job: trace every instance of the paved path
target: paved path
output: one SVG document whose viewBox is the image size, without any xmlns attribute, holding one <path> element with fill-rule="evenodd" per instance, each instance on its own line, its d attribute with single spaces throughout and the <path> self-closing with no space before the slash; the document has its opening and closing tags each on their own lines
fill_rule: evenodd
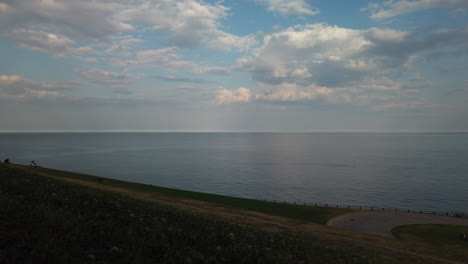
<svg viewBox="0 0 468 264">
<path fill-rule="evenodd" d="M 330 226 L 353 231 L 387 237 L 393 237 L 391 231 L 395 226 L 414 224 L 440 224 L 461 225 L 468 226 L 468 218 L 459 218 L 447 216 L 413 213 L 391 212 L 359 212 L 349 214 L 341 215 L 329 220 L 326 224 Z"/>
</svg>

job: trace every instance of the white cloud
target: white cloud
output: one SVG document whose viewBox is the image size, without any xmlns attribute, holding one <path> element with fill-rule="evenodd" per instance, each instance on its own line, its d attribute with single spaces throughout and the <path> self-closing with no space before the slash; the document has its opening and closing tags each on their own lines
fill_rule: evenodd
<svg viewBox="0 0 468 264">
<path fill-rule="evenodd" d="M 468 1 L 464 0 L 418 0 L 414 1 L 404 0 L 389 0 L 381 3 L 369 3 L 367 7 L 362 9 L 362 10 L 370 13 L 370 17 L 375 20 L 381 20 L 401 15 L 420 10 L 434 8 L 444 8 L 456 11 L 466 11 L 468 8 Z"/>
<path fill-rule="evenodd" d="M 103 39 L 109 39 L 113 33 L 119 32 L 133 30 L 133 26 L 125 22 L 119 15 L 127 6 L 123 4 L 108 0 L 98 1 L 84 1 L 64 0 L 58 1 L 54 0 L 38 1 L 34 0 L 6 1 L 2 1 L 0 8 L 0 31 L 8 32 L 12 29 L 17 29 L 46 28 L 48 32 L 51 29 L 70 38 Z"/>
<path fill-rule="evenodd" d="M 71 103 L 78 104 L 82 106 L 93 105 L 102 106 L 103 104 L 112 105 L 151 105 L 165 103 L 185 103 L 187 102 L 179 98 L 169 97 L 140 96 L 131 98 L 127 97 L 122 98 L 122 95 L 133 95 L 132 91 L 126 89 L 116 92 L 121 95 L 117 97 L 98 97 L 76 96 L 65 93 L 68 90 L 84 84 L 77 82 L 39 81 L 29 80 L 17 75 L 0 75 L 0 102 L 4 101 L 9 102 L 44 103 L 65 104 L 69 105 Z"/>
<path fill-rule="evenodd" d="M 299 101 L 312 100 L 316 99 L 320 97 L 325 97 L 333 95 L 334 91 L 330 88 L 317 86 L 312 84 L 306 86 L 302 86 L 295 83 L 280 83 L 282 84 L 275 85 L 261 84 L 260 86 L 262 89 L 262 94 L 258 94 L 254 97 L 259 100 L 276 101 Z"/>
<path fill-rule="evenodd" d="M 143 39 L 135 38 L 131 36 L 127 36 L 123 37 L 117 37 L 109 48 L 104 51 L 108 53 L 117 52 L 121 53 L 123 52 L 127 52 L 136 46 L 141 43 L 145 43 Z"/>
<path fill-rule="evenodd" d="M 89 70 L 77 69 L 76 72 L 79 76 L 90 81 L 94 83 L 114 86 L 115 85 L 125 85 L 137 78 L 133 75 L 126 72 L 119 73 L 100 70 L 101 69 L 91 69 Z"/>
<path fill-rule="evenodd" d="M 319 13 L 318 9 L 313 8 L 304 0 L 255 0 L 258 2 L 267 6 L 268 7 L 268 11 L 280 13 L 284 15 L 315 15 Z"/>
<path fill-rule="evenodd" d="M 210 74 L 221 75 L 225 75 L 227 76 L 231 74 L 231 70 L 232 70 L 230 67 L 226 68 L 225 67 L 209 66 L 203 66 L 194 64 L 194 65 L 187 68 L 188 72 L 198 74 Z"/>
<path fill-rule="evenodd" d="M 127 38 L 119 39 L 124 32 L 149 29 L 164 37 L 173 45 L 180 47 L 204 47 L 226 51 L 237 49 L 245 52 L 258 43 L 254 35 L 240 36 L 229 33 L 222 29 L 221 21 L 228 16 L 228 8 L 220 3 L 211 4 L 203 1 L 193 0 L 177 0 L 151 1 L 147 0 L 117 1 L 106 0 L 98 1 L 51 0 L 41 1 L 32 0 L 10 1 L 0 0 L 0 35 L 8 37 L 10 32 L 40 32 L 47 32 L 61 38 L 73 41 L 93 41 L 107 44 L 105 52 L 120 52 L 127 51 L 135 45 L 140 44 L 143 40 L 136 38 Z M 40 50 L 47 50 L 43 46 Z"/>
<path fill-rule="evenodd" d="M 118 67 L 151 67 L 165 69 L 169 69 L 184 70 L 190 73 L 197 74 L 206 74 L 229 75 L 232 69 L 229 67 L 206 66 L 200 65 L 192 61 L 183 60 L 179 54 L 178 55 L 179 49 L 176 47 L 168 47 L 164 48 L 158 49 L 141 50 L 134 52 L 129 52 L 125 53 L 125 57 L 89 57 L 84 60 L 90 62 L 102 61 Z"/>
<path fill-rule="evenodd" d="M 251 101 L 252 99 L 252 94 L 250 88 L 241 87 L 236 90 L 220 89 L 216 91 L 216 97 L 214 101 L 217 104 L 223 104 L 242 103 L 246 103 Z"/>
<path fill-rule="evenodd" d="M 265 83 L 276 84 L 287 82 L 292 83 L 306 84 L 315 83 L 320 86 L 332 87 L 339 86 L 346 82 L 361 80 L 369 76 L 386 74 L 390 71 L 402 70 L 413 63 L 416 56 L 430 56 L 424 52 L 442 49 L 450 49 L 464 51 L 468 35 L 468 29 L 417 33 L 387 29 L 372 28 L 365 30 L 348 29 L 324 24 L 316 24 L 289 28 L 265 36 L 262 46 L 254 50 L 252 55 L 239 58 L 235 69 L 251 72 L 255 80 Z"/>
<path fill-rule="evenodd" d="M 80 83 L 74 82 L 68 82 L 46 81 L 34 81 L 27 79 L 21 77 L 17 75 L 0 75 L 0 99 L 15 100 L 19 100 L 44 99 L 58 99 L 66 96 L 62 93 L 58 92 L 58 91 L 70 89 L 77 86 Z"/>
<path fill-rule="evenodd" d="M 131 7 L 121 15 L 127 20 L 151 26 L 154 30 L 164 33 L 172 42 L 181 47 L 194 47 L 201 46 L 225 50 L 229 50 L 233 48 L 237 48 L 241 50 L 246 50 L 257 43 L 253 36 L 240 37 L 226 32 L 222 30 L 219 21 L 227 17 L 228 8 L 219 3 L 211 4 L 201 1 L 190 0 L 168 1 L 143 1 L 136 1 L 140 4 Z"/>
<path fill-rule="evenodd" d="M 52 53 L 54 55 L 59 57 L 68 56 L 77 56 L 89 53 L 98 53 L 94 49 L 88 46 L 80 47 L 76 48 L 74 42 L 70 39 L 63 36 L 59 36 L 55 34 L 38 31 L 35 31 L 19 29 L 17 30 L 13 30 L 6 35 L 15 40 L 23 47 L 34 50 L 39 51 Z"/>
<path fill-rule="evenodd" d="M 40 90 L 47 90 L 51 91 L 56 90 L 66 90 L 71 89 L 75 87 L 81 83 L 74 81 L 34 81 L 27 79 L 21 77 L 17 75 L 0 75 L 0 86 L 4 89 L 22 89 L 24 88 Z"/>
<path fill-rule="evenodd" d="M 238 60 L 238 69 L 252 72 L 254 79 L 261 82 L 272 84 L 278 84 L 286 82 L 307 85 L 311 83 L 316 83 L 320 86 L 329 86 L 331 81 L 336 81 L 353 78 L 363 71 L 375 68 L 378 59 L 376 56 L 372 57 L 359 56 L 364 51 L 370 49 L 373 45 L 372 41 L 366 38 L 364 31 L 342 28 L 320 24 L 290 28 L 264 36 L 263 46 L 254 51 L 252 56 L 243 57 Z M 340 76 L 334 74 L 347 73 Z"/>
<path fill-rule="evenodd" d="M 401 89 L 401 83 L 384 77 L 379 79 L 373 78 L 368 78 L 364 80 L 357 84 L 357 89 L 365 89 L 363 90 L 367 92 L 376 91 L 400 91 Z"/>
<path fill-rule="evenodd" d="M 468 39 L 468 29 L 421 32 L 400 31 L 391 29 L 372 28 L 364 30 L 343 28 L 322 24 L 316 24 L 291 27 L 265 36 L 261 47 L 254 50 L 250 56 L 245 56 L 238 59 L 235 70 L 250 72 L 262 90 L 254 97 L 259 100 L 286 102 L 284 101 L 296 101 L 320 100 L 332 103 L 352 103 L 360 105 L 371 105 L 377 102 L 386 101 L 407 102 L 401 105 L 419 105 L 410 103 L 417 100 L 404 91 L 410 83 L 402 81 L 398 82 L 387 77 L 397 74 L 402 74 L 424 58 L 430 58 L 434 52 L 442 50 L 448 54 L 467 53 L 465 44 Z"/>
<path fill-rule="evenodd" d="M 182 60 L 180 55 L 176 53 L 180 50 L 175 47 L 166 47 L 166 48 L 142 50 L 138 50 L 134 52 L 129 52 L 122 54 L 118 57 L 90 57 L 85 60 L 92 61 L 102 61 L 110 64 L 114 66 L 123 67 L 138 66 L 153 67 L 157 67 L 173 69 L 178 69 L 194 67 L 197 65 L 194 62 Z"/>
</svg>

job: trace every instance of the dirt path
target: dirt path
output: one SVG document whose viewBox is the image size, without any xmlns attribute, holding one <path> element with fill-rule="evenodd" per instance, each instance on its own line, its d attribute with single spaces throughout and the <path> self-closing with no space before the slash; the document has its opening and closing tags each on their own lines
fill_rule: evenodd
<svg viewBox="0 0 468 264">
<path fill-rule="evenodd" d="M 40 175 L 81 185 L 89 187 L 117 193 L 181 209 L 222 218 L 233 222 L 253 225 L 263 230 L 273 232 L 279 232 L 296 235 L 314 243 L 318 243 L 371 257 L 371 258 L 386 259 L 392 262 L 405 263 L 451 263 L 455 264 L 466 263 L 461 261 L 450 260 L 451 256 L 445 256 L 432 251 L 422 250 L 416 252 L 406 245 L 400 243 L 396 240 L 351 232 L 344 230 L 322 225 L 301 222 L 294 220 L 245 210 L 226 208 L 215 204 L 199 201 L 180 198 L 163 196 L 156 193 L 150 193 L 140 192 L 124 188 L 109 186 L 99 182 L 88 181 L 64 177 L 52 176 L 46 173 L 35 172 Z"/>
<path fill-rule="evenodd" d="M 339 216 L 338 216 L 328 221 L 326 225 L 356 232 L 364 233 L 386 237 L 393 237 L 391 230 L 397 226 L 413 224 L 438 224 L 461 225 L 468 226 L 468 218 L 458 218 L 447 216 L 413 213 L 391 212 L 359 212 Z"/>
</svg>

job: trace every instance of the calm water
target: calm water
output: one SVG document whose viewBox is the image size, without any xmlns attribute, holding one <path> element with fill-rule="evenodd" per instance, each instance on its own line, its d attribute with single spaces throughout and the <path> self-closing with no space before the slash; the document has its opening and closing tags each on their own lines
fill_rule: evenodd
<svg viewBox="0 0 468 264">
<path fill-rule="evenodd" d="M 421 210 L 460 211 L 468 212 L 468 133 L 443 133 L 439 134 L 421 133 L 215 133 L 52 133 L 17 134 L 2 133 L 0 137 L 0 158 L 9 157 L 13 162 L 26 164 L 33 159 L 41 166 L 92 174 L 113 178 L 181 189 L 260 199 L 361 205 Z"/>
</svg>

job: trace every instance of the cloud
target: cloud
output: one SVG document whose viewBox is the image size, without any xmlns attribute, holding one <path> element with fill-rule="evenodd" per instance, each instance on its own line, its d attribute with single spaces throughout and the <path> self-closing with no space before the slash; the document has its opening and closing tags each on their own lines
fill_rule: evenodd
<svg viewBox="0 0 468 264">
<path fill-rule="evenodd" d="M 79 76 L 96 84 L 101 84 L 114 86 L 115 85 L 125 85 L 132 81 L 136 79 L 137 77 L 133 75 L 126 72 L 119 73 L 100 70 L 101 69 L 89 69 L 91 70 L 76 69 L 75 71 Z"/>
<path fill-rule="evenodd" d="M 26 103 L 47 104 L 47 106 L 58 105 L 66 105 L 67 107 L 71 105 L 80 106 L 96 106 L 101 107 L 104 105 L 129 106 L 134 106 L 166 104 L 172 104 L 187 103 L 183 99 L 175 97 L 164 97 L 160 96 L 156 97 L 145 96 L 139 97 L 127 97 L 134 93 L 126 89 L 113 91 L 119 97 L 98 97 L 78 96 L 70 95 L 64 92 L 70 89 L 83 85 L 83 83 L 77 82 L 39 81 L 29 80 L 17 75 L 0 75 L 0 102 L 17 103 Z"/>
<path fill-rule="evenodd" d="M 90 62 L 102 61 L 118 67 L 152 67 L 164 69 L 169 69 L 184 70 L 190 73 L 199 74 L 230 75 L 232 70 L 231 67 L 225 68 L 226 67 L 208 66 L 200 65 L 192 61 L 183 60 L 181 56 L 178 53 L 180 48 L 174 47 L 165 47 L 167 48 L 155 49 L 141 50 L 134 52 L 127 52 L 124 57 L 89 57 L 84 60 Z"/>
<path fill-rule="evenodd" d="M 0 75 L 0 86 L 4 89 L 25 89 L 23 88 L 31 89 L 53 91 L 64 90 L 68 90 L 76 87 L 82 83 L 74 81 L 34 81 L 27 79 L 21 77 L 17 75 Z"/>
<path fill-rule="evenodd" d="M 250 88 L 241 87 L 236 90 L 220 89 L 216 91 L 216 97 L 213 101 L 217 104 L 226 104 L 241 103 L 245 103 L 250 102 L 252 98 L 252 94 Z"/>
<path fill-rule="evenodd" d="M 136 46 L 141 43 L 144 43 L 144 40 L 139 38 L 135 38 L 131 36 L 127 35 L 129 36 L 120 37 L 116 37 L 111 46 L 105 50 L 106 53 L 119 52 L 119 53 L 126 52 L 127 52 Z"/>
<path fill-rule="evenodd" d="M 74 42 L 70 39 L 66 37 L 55 35 L 55 34 L 38 31 L 34 31 L 21 29 L 17 29 L 7 33 L 6 35 L 11 38 L 15 40 L 23 47 L 34 50 L 43 52 L 47 52 L 51 53 L 56 56 L 60 57 L 69 56 L 78 56 L 90 53 L 98 53 L 92 48 L 87 46 L 76 48 Z"/>
<path fill-rule="evenodd" d="M 19 101 L 37 99 L 57 99 L 61 98 L 65 96 L 65 94 L 58 92 L 70 89 L 75 87 L 80 84 L 77 82 L 68 82 L 46 81 L 34 81 L 27 79 L 21 77 L 17 75 L 0 75 L 0 99 Z"/>
<path fill-rule="evenodd" d="M 316 24 L 293 27 L 265 36 L 262 46 L 254 50 L 251 56 L 245 56 L 238 59 L 236 69 L 251 72 L 255 80 L 265 83 L 274 84 L 298 82 L 306 84 L 315 83 L 319 86 L 341 86 L 350 81 L 364 80 L 367 76 L 384 74 L 394 70 L 403 70 L 404 66 L 414 60 L 414 56 L 425 57 L 427 52 L 442 49 L 464 50 L 465 44 L 468 37 L 468 28 L 457 30 L 449 30 L 419 33 L 387 29 L 373 28 L 365 30 L 348 29 L 324 24 Z"/>
<path fill-rule="evenodd" d="M 362 78 L 364 73 L 378 69 L 386 58 L 385 54 L 369 55 L 371 49 L 379 48 L 379 43 L 387 43 L 381 36 L 385 35 L 386 39 L 390 38 L 393 45 L 405 38 L 406 33 L 389 29 L 385 30 L 385 34 L 379 33 L 381 29 L 361 30 L 350 29 L 322 24 L 314 24 L 287 28 L 281 31 L 264 36 L 263 45 L 254 51 L 252 56 L 246 56 L 238 59 L 238 69 L 251 72 L 255 80 L 273 85 L 286 82 L 290 83 L 298 82 L 304 86 L 314 82 L 319 86 L 338 86 L 348 81 Z"/>
<path fill-rule="evenodd" d="M 152 77 L 152 78 L 170 82 L 177 82 L 196 83 L 212 83 L 212 82 L 207 80 L 196 78 L 190 78 L 181 76 L 171 75 L 165 75 L 163 76 L 157 75 L 153 76 Z"/>
<path fill-rule="evenodd" d="M 344 28 L 322 24 L 315 24 L 292 27 L 266 35 L 261 46 L 253 50 L 252 55 L 239 58 L 233 70 L 245 71 L 251 73 L 254 80 L 258 82 L 261 91 L 254 98 L 259 100 L 283 102 L 290 101 L 307 101 L 320 100 L 331 103 L 351 103 L 361 105 L 371 105 L 386 100 L 407 101 L 406 105 L 424 105 L 410 103 L 418 101 L 403 89 L 411 85 L 406 82 L 393 80 L 387 77 L 402 74 L 422 61 L 432 58 L 435 51 L 451 52 L 449 54 L 464 54 L 468 52 L 465 44 L 468 39 L 468 28 L 438 30 L 415 32 L 376 28 L 360 30 Z"/>
<path fill-rule="evenodd" d="M 118 57 L 89 57 L 85 59 L 86 61 L 93 62 L 101 61 L 119 67 L 130 67 L 134 66 L 139 67 L 156 67 L 174 69 L 181 69 L 190 68 L 198 66 L 196 63 L 189 61 L 184 61 L 178 53 L 179 49 L 176 47 L 164 47 L 166 48 L 154 49 L 138 50 L 134 52 L 129 52 L 122 54 Z"/>
<path fill-rule="evenodd" d="M 150 30 L 167 39 L 171 45 L 184 48 L 203 47 L 227 51 L 234 49 L 247 51 L 258 43 L 254 35 L 242 36 L 231 34 L 222 29 L 221 21 L 228 16 L 228 8 L 219 3 L 211 4 L 203 1 L 191 0 L 151 1 L 147 0 L 119 1 L 104 0 L 79 2 L 72 0 L 65 0 L 61 1 L 51 0 L 40 1 L 32 0 L 12 1 L 0 0 L 0 35 L 9 37 L 8 33 L 14 31 L 24 34 L 32 31 L 47 32 L 63 39 L 78 41 L 93 41 L 109 45 L 104 51 L 109 52 L 126 51 L 132 46 L 142 43 L 141 39 L 136 38 L 118 39 L 125 32 Z M 41 51 L 50 51 L 42 46 Z"/>
<path fill-rule="evenodd" d="M 376 79 L 375 77 L 361 81 L 350 83 L 343 87 L 327 87 L 319 86 L 315 84 L 301 85 L 297 83 L 288 83 L 286 82 L 275 85 L 260 83 L 261 92 L 255 95 L 256 100 L 276 102 L 295 102 L 318 101 L 335 104 L 340 103 L 351 103 L 359 105 L 372 105 L 376 103 L 386 102 L 397 99 L 402 92 L 401 83 L 385 78 Z"/>
<path fill-rule="evenodd" d="M 397 109 L 409 109 L 432 108 L 436 108 L 440 106 L 438 105 L 430 102 L 424 99 L 420 99 L 422 100 L 418 100 L 411 102 L 391 102 L 387 103 L 379 104 L 372 106 L 373 111 L 374 110 L 378 110 Z"/>
<path fill-rule="evenodd" d="M 280 83 L 282 84 L 275 85 L 261 84 L 260 86 L 262 89 L 262 94 L 258 94 L 254 97 L 259 100 L 276 101 L 297 101 L 312 100 L 324 96 L 330 96 L 335 92 L 331 89 L 326 87 L 320 87 L 313 84 L 305 86 L 302 86 L 295 83 Z"/>
<path fill-rule="evenodd" d="M 128 7 L 123 4 L 108 0 L 98 1 L 85 1 L 63 0 L 59 1 L 51 0 L 40 1 L 32 0 L 10 1 L 0 0 L 0 31 L 8 32 L 12 29 L 22 29 L 41 28 L 52 29 L 62 35 L 72 38 L 80 38 L 102 40 L 109 39 L 114 33 L 133 30 L 133 26 L 127 23 L 120 17 L 120 13 Z"/>
<path fill-rule="evenodd" d="M 369 3 L 367 7 L 361 10 L 370 13 L 370 17 L 375 20 L 381 20 L 425 9 L 438 8 L 444 8 L 455 11 L 466 11 L 468 8 L 468 1 L 464 0 L 418 0 L 414 1 L 404 0 L 391 0 L 380 3 Z"/>
<path fill-rule="evenodd" d="M 224 50 L 230 50 L 234 48 L 246 50 L 257 43 L 253 36 L 240 37 L 226 32 L 222 30 L 219 21 L 228 16 L 228 8 L 219 3 L 211 4 L 205 2 L 192 0 L 180 0 L 178 1 L 137 1 L 139 4 L 128 8 L 122 15 L 126 20 L 141 24 L 149 25 L 154 30 L 162 33 L 169 38 L 171 42 L 180 47 L 198 47 L 200 46 Z"/>
<path fill-rule="evenodd" d="M 197 64 L 194 65 L 189 67 L 187 70 L 192 73 L 199 74 L 208 74 L 223 75 L 227 76 L 231 75 L 231 71 L 232 71 L 231 67 L 226 67 L 228 68 L 223 67 L 211 66 L 206 66 L 196 65 Z"/>
<path fill-rule="evenodd" d="M 268 11 L 273 12 L 277 12 L 284 15 L 315 15 L 319 13 L 318 9 L 313 8 L 304 0 L 256 0 L 256 2 L 260 3 L 268 7 Z"/>
</svg>

